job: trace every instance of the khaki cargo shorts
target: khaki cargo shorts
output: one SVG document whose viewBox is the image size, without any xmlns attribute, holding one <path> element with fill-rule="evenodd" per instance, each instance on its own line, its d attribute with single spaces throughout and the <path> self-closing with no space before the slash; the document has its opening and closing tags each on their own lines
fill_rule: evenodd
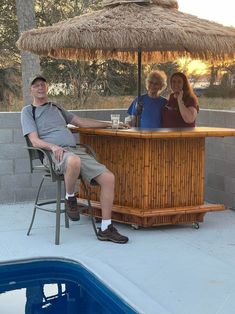
<svg viewBox="0 0 235 314">
<path fill-rule="evenodd" d="M 96 184 L 94 178 L 105 172 L 109 171 L 108 170 L 104 165 L 100 163 L 92 156 L 86 153 L 85 149 L 81 148 L 77 149 L 78 148 L 65 147 L 66 151 L 63 155 L 63 159 L 59 162 L 56 160 L 53 153 L 51 153 L 52 158 L 54 165 L 54 169 L 58 174 L 62 174 L 65 173 L 68 157 L 71 156 L 75 155 L 80 157 L 81 161 L 81 168 L 80 172 L 84 180 L 85 180 L 91 184 Z M 47 158 L 44 158 L 44 165 L 47 166 Z"/>
</svg>

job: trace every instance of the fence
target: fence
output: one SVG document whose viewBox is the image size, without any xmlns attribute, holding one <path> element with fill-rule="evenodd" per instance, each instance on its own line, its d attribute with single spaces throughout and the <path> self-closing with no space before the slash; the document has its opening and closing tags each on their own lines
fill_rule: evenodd
<svg viewBox="0 0 235 314">
<path fill-rule="evenodd" d="M 20 112 L 2 112 L 0 115 L 0 203 L 9 203 L 30 201 L 35 198 L 36 189 L 39 183 L 40 176 L 31 175 L 29 172 L 29 162 L 27 152 L 24 148 L 25 143 L 22 134 L 20 122 Z M 235 137 L 229 137 L 225 138 L 206 138 L 206 145 L 205 187 L 205 201 L 223 203 L 229 207 L 235 207 Z M 198 126 L 235 127 L 235 112 L 231 111 L 200 110 L 198 121 Z M 110 120 L 110 113 L 120 113 L 123 122 L 126 111 L 122 109 L 116 110 L 80 110 L 74 112 L 82 117 L 96 118 L 102 120 Z M 43 191 L 45 199 L 52 196 L 54 192 L 54 185 L 48 183 L 47 188 Z"/>
</svg>

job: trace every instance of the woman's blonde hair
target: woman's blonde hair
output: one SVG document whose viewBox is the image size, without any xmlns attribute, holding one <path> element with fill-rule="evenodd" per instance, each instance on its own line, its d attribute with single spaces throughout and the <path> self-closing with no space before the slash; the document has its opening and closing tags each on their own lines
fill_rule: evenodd
<svg viewBox="0 0 235 314">
<path fill-rule="evenodd" d="M 150 72 L 147 77 L 145 83 L 146 83 L 146 87 L 147 89 L 147 85 L 149 81 L 155 80 L 161 82 L 161 86 L 162 86 L 161 90 L 159 92 L 163 91 L 166 88 L 167 84 L 167 77 L 165 73 L 165 72 L 157 70 Z"/>
</svg>

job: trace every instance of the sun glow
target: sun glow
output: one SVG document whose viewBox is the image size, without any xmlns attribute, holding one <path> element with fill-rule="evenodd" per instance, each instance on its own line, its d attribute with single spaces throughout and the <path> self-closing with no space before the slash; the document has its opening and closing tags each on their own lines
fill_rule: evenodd
<svg viewBox="0 0 235 314">
<path fill-rule="evenodd" d="M 209 65 L 207 63 L 200 60 L 193 60 L 189 58 L 182 58 L 178 60 L 178 65 L 179 63 L 180 70 L 189 75 L 199 76 L 208 74 L 209 69 Z"/>
</svg>

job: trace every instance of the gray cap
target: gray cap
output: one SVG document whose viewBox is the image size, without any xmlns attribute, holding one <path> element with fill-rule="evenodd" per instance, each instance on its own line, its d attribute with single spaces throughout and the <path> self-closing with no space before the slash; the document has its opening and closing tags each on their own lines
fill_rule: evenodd
<svg viewBox="0 0 235 314">
<path fill-rule="evenodd" d="M 32 86 L 35 82 L 37 80 L 44 80 L 42 81 L 47 82 L 46 78 L 40 74 L 35 74 L 30 80 L 30 85 Z"/>
</svg>

